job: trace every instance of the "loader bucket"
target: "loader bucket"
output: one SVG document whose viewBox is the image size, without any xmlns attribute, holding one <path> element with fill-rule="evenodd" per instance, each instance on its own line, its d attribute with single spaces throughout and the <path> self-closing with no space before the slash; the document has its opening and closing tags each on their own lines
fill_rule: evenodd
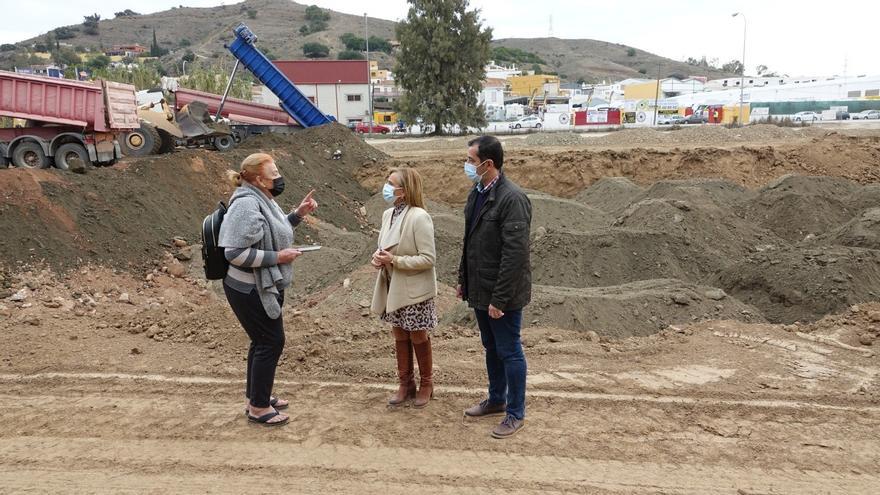
<svg viewBox="0 0 880 495">
<path fill-rule="evenodd" d="M 183 107 L 177 112 L 175 119 L 178 125 L 185 136 L 189 138 L 232 133 L 226 124 L 218 123 L 213 121 L 205 103 L 198 101 L 194 101 Z"/>
</svg>

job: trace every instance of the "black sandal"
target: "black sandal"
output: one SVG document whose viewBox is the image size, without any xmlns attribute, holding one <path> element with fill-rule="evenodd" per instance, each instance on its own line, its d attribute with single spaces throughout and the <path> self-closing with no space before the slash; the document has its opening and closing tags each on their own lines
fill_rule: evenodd
<svg viewBox="0 0 880 495">
<path fill-rule="evenodd" d="M 271 398 L 270 402 L 270 406 L 275 408 L 276 412 L 278 410 L 284 410 L 289 408 L 289 402 L 286 404 L 279 406 L 277 404 L 279 400 L 278 398 Z M 244 411 L 245 415 L 249 415 L 249 411 L 247 407 L 246 407 Z"/>
<path fill-rule="evenodd" d="M 280 426 L 286 424 L 289 420 L 289 416 L 284 419 L 280 421 L 274 422 L 268 422 L 273 418 L 282 414 L 277 411 L 273 411 L 259 417 L 255 417 L 248 414 L 248 420 L 251 422 L 257 423 L 267 427 Z"/>
</svg>

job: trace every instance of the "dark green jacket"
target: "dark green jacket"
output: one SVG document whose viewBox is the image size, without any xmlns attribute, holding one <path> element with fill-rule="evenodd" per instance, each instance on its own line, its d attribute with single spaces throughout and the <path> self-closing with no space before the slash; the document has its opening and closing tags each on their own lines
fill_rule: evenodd
<svg viewBox="0 0 880 495">
<path fill-rule="evenodd" d="M 464 298 L 472 308 L 487 310 L 490 304 L 503 311 L 521 310 L 531 301 L 530 228 L 532 211 L 530 200 L 520 188 L 502 174 L 490 190 L 478 215 L 474 221 L 474 210 L 479 192 L 474 188 L 468 198 L 465 210 L 466 225 L 463 252 L 459 270 L 459 280 Z"/>
</svg>

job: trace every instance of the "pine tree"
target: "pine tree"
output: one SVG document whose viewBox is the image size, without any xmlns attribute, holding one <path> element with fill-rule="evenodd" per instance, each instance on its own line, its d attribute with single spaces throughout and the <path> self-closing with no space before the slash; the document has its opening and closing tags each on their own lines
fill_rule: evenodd
<svg viewBox="0 0 880 495">
<path fill-rule="evenodd" d="M 152 37 L 152 43 L 150 53 L 151 57 L 159 57 L 162 55 L 161 48 L 158 43 L 155 28 L 153 28 Z"/>
<path fill-rule="evenodd" d="M 434 124 L 434 134 L 442 134 L 445 125 L 474 126 L 481 127 L 486 124 L 484 107 L 477 102 L 485 75 L 484 68 L 490 58 L 491 28 L 482 26 L 477 10 L 468 10 L 468 0 L 408 0 L 410 7 L 406 19 L 397 25 L 397 35 L 401 48 L 395 72 L 396 79 L 405 92 L 399 101 L 399 111 L 405 120 L 414 121 L 420 116 L 425 123 Z"/>
</svg>

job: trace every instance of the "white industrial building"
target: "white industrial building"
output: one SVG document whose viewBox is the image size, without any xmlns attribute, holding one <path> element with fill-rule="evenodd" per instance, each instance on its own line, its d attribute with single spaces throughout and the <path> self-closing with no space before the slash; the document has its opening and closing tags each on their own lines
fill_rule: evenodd
<svg viewBox="0 0 880 495">
<path fill-rule="evenodd" d="M 319 107 L 325 114 L 334 116 L 341 123 L 361 122 L 369 119 L 370 97 L 370 73 L 367 61 L 360 60 L 350 61 L 332 61 L 298 60 L 296 61 L 274 61 L 275 65 L 292 81 L 303 94 Z M 261 96 L 262 104 L 279 105 L 278 97 L 265 87 Z"/>
<path fill-rule="evenodd" d="M 863 98 L 880 97 L 880 76 L 854 76 L 845 78 L 828 78 L 794 84 L 771 85 L 750 87 L 744 86 L 743 91 L 743 102 L 824 101 L 841 100 Z M 681 107 L 718 104 L 730 104 L 739 102 L 741 89 L 737 87 L 726 90 L 684 94 L 670 98 Z"/>
<path fill-rule="evenodd" d="M 516 68 L 516 64 L 509 67 L 498 65 L 494 61 L 490 61 L 485 67 L 485 79 L 501 79 L 506 80 L 514 76 L 518 76 L 522 75 L 522 71 Z"/>
</svg>

